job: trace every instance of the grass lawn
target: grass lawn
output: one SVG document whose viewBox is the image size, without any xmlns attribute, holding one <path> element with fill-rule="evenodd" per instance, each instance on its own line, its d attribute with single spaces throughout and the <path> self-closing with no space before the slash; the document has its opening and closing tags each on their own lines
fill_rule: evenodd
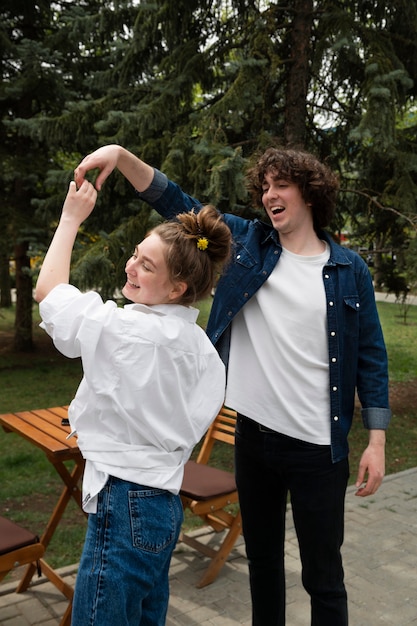
<svg viewBox="0 0 417 626">
<path fill-rule="evenodd" d="M 81 377 L 81 366 L 79 360 L 68 360 L 55 350 L 46 334 L 37 327 L 37 306 L 34 310 L 34 335 L 36 351 L 30 354 L 15 354 L 9 350 L 14 317 L 14 310 L 0 309 L 0 413 L 68 404 L 74 395 Z M 378 307 L 385 336 L 389 357 L 393 420 L 388 432 L 387 451 L 387 474 L 417 466 L 417 307 L 413 307 L 407 317 L 407 324 L 403 325 L 398 305 L 380 301 Z M 6 434 L 0 428 L 0 513 L 39 533 L 43 530 L 62 487 L 61 481 L 42 452 L 14 434 Z M 85 518 L 75 505 L 71 503 L 48 549 L 48 561 L 55 567 L 77 562 L 81 552 L 85 530 Z M 367 433 L 362 426 L 358 410 L 350 438 L 351 483 L 355 480 L 358 462 L 367 440 Z M 221 448 L 214 460 L 216 465 L 233 470 L 233 451 L 227 446 Z M 200 324 L 205 327 L 211 304 L 211 298 L 201 304 Z M 194 522 L 187 516 L 184 527 L 189 528 Z"/>
</svg>

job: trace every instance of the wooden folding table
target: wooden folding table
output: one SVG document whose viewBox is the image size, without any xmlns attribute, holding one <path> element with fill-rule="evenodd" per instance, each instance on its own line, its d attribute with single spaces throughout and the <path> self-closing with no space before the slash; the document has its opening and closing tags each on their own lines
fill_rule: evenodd
<svg viewBox="0 0 417 626">
<path fill-rule="evenodd" d="M 43 545 L 47 548 L 70 500 L 74 499 L 80 508 L 82 498 L 79 484 L 84 468 L 84 461 L 79 450 L 76 437 L 67 438 L 71 428 L 62 424 L 62 420 L 67 418 L 67 406 L 33 410 L 0 415 L 0 424 L 6 432 L 15 432 L 43 451 L 63 481 L 64 487 L 40 540 Z M 42 558 L 40 562 L 42 572 L 70 601 L 68 620 L 64 618 L 61 624 L 69 623 L 73 590 Z M 35 564 L 29 564 L 17 588 L 18 593 L 26 590 L 36 570 Z M 74 465 L 70 469 L 65 465 L 65 461 L 73 461 Z"/>
</svg>

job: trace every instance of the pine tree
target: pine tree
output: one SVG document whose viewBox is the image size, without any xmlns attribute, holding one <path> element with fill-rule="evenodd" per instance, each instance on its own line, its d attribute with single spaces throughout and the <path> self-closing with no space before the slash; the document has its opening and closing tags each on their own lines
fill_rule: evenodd
<svg viewBox="0 0 417 626">
<path fill-rule="evenodd" d="M 33 349 L 32 334 L 32 279 L 30 265 L 30 243 L 36 236 L 37 223 L 32 202 L 33 198 L 41 196 L 46 192 L 42 188 L 42 176 L 50 165 L 48 146 L 38 136 L 23 132 L 24 125 L 36 116 L 58 110 L 62 97 L 60 91 L 61 81 L 56 79 L 54 66 L 58 61 L 58 55 L 48 47 L 45 40 L 50 20 L 50 3 L 28 3 L 7 1 L 2 3 L 1 16 L 0 55 L 2 79 L 0 90 L 0 108 L 2 123 L 0 129 L 1 180 L 0 184 L 1 196 L 0 231 L 8 235 L 0 239 L 1 255 L 14 258 L 17 299 L 15 323 L 15 349 L 27 351 Z"/>
<path fill-rule="evenodd" d="M 339 171 L 343 187 L 335 229 L 349 220 L 358 237 L 382 248 L 405 247 L 416 212 L 415 116 L 413 110 L 417 86 L 417 0 L 395 0 L 389 4 L 367 0 L 304 0 L 265 2 L 258 0 L 155 0 L 151 3 L 130 1 L 39 2 L 34 6 L 8 0 L 3 2 L 0 44 L 3 80 L 0 93 L 2 170 L 0 188 L 3 198 L 0 220 L 13 234 L 7 239 L 24 244 L 23 252 L 30 253 L 31 240 L 41 244 L 40 229 L 54 227 L 72 170 L 80 158 L 104 143 L 119 143 L 162 170 L 198 199 L 244 215 L 253 215 L 244 182 L 244 169 L 258 151 L 273 143 L 301 146 L 313 151 Z M 123 256 L 155 216 L 137 200 L 123 177 L 115 174 L 108 179 L 75 253 L 76 266 L 73 276 L 84 287 L 99 287 L 107 297 L 122 276 Z M 406 211 L 408 220 L 397 214 Z"/>
</svg>

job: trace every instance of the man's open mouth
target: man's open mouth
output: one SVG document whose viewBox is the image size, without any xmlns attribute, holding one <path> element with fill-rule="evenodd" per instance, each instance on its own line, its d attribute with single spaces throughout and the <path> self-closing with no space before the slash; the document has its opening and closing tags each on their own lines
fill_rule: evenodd
<svg viewBox="0 0 417 626">
<path fill-rule="evenodd" d="M 280 207 L 275 207 L 271 209 L 272 214 L 275 215 L 276 215 L 283 212 L 285 209 L 284 207 L 278 206 Z"/>
</svg>

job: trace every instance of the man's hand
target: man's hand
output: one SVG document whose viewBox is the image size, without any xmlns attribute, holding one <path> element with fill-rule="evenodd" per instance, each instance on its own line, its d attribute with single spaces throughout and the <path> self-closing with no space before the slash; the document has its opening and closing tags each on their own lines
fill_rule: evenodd
<svg viewBox="0 0 417 626">
<path fill-rule="evenodd" d="M 120 150 L 120 146 L 112 144 L 114 145 L 108 145 L 98 149 L 84 158 L 75 170 L 74 175 L 75 181 L 79 187 L 84 183 L 87 172 L 96 169 L 100 170 L 95 183 L 95 188 L 100 191 L 104 182 L 111 173 L 117 166 L 118 162 L 118 158 Z"/>
<path fill-rule="evenodd" d="M 385 472 L 385 430 L 370 430 L 369 443 L 362 456 L 359 465 L 357 479 L 355 484 L 358 489 L 354 495 L 365 497 L 374 494 L 378 489 L 383 479 Z"/>
<path fill-rule="evenodd" d="M 144 162 L 127 150 L 116 144 L 103 146 L 84 158 L 75 170 L 74 175 L 75 181 L 79 189 L 84 182 L 86 174 L 91 170 L 98 169 L 99 173 L 95 182 L 95 188 L 100 191 L 104 182 L 114 169 L 118 169 L 127 179 L 133 186 L 139 192 L 146 190 L 152 182 L 154 175 L 153 167 Z"/>
</svg>

